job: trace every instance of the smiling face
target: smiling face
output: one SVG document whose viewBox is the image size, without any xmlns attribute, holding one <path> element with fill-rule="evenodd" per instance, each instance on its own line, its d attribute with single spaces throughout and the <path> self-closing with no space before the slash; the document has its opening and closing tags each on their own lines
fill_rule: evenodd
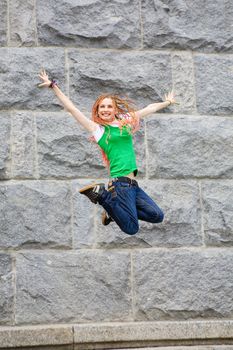
<svg viewBox="0 0 233 350">
<path fill-rule="evenodd" d="M 103 121 L 108 122 L 112 122 L 115 118 L 116 112 L 116 106 L 114 102 L 111 98 L 104 98 L 100 103 L 98 107 L 98 115 Z"/>
</svg>

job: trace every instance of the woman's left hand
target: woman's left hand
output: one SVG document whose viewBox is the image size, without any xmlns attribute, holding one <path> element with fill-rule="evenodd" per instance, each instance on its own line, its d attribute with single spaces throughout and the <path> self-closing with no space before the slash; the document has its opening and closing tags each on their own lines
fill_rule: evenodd
<svg viewBox="0 0 233 350">
<path fill-rule="evenodd" d="M 171 91 L 166 94 L 165 93 L 165 97 L 164 100 L 170 102 L 170 104 L 178 104 L 175 99 L 175 95 L 173 91 L 173 90 Z"/>
</svg>

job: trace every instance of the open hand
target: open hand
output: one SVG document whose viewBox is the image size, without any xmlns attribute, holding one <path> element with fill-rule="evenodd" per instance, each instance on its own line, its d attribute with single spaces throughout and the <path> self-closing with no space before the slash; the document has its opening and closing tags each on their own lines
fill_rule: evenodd
<svg viewBox="0 0 233 350">
<path fill-rule="evenodd" d="M 169 101 L 171 105 L 172 104 L 178 104 L 175 99 L 175 95 L 173 91 L 173 90 L 171 91 L 166 94 L 165 95 L 164 101 L 165 99 L 165 101 Z"/>
<path fill-rule="evenodd" d="M 37 87 L 49 87 L 51 83 L 51 81 L 50 81 L 46 72 L 43 68 L 40 72 L 39 77 L 42 81 L 42 83 L 37 85 L 39 86 Z"/>
</svg>

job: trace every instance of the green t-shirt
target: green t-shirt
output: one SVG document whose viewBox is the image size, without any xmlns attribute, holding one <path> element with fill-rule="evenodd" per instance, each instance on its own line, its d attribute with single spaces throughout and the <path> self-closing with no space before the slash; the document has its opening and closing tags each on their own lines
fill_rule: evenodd
<svg viewBox="0 0 233 350">
<path fill-rule="evenodd" d="M 136 159 L 133 145 L 133 141 L 131 131 L 124 125 L 121 130 L 119 127 L 109 126 L 111 125 L 104 125 L 104 133 L 98 142 L 98 144 L 103 150 L 107 156 L 110 164 L 110 175 L 112 178 L 116 177 L 125 176 L 132 172 L 137 171 Z"/>
</svg>

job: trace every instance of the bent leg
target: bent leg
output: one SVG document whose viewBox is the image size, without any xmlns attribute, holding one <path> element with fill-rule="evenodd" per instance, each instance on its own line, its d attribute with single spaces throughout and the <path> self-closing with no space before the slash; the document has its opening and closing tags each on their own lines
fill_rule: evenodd
<svg viewBox="0 0 233 350">
<path fill-rule="evenodd" d="M 141 220 L 153 223 L 158 223 L 162 222 L 164 218 L 164 214 L 163 212 L 158 206 L 142 189 L 138 187 L 137 189 L 136 202 L 136 206 L 138 215 L 138 219 Z"/>
<path fill-rule="evenodd" d="M 133 235 L 137 233 L 139 229 L 138 219 L 136 205 L 136 187 L 124 183 L 116 182 L 113 187 L 113 191 L 104 191 L 99 200 L 99 204 L 103 206 L 108 213 L 114 220 L 121 229 L 124 232 L 130 235 Z"/>
</svg>

